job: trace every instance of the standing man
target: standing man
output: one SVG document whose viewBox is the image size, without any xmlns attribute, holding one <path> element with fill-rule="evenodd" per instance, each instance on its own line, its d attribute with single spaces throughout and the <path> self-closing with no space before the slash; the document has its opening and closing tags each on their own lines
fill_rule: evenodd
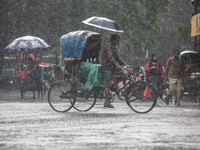
<svg viewBox="0 0 200 150">
<path fill-rule="evenodd" d="M 182 74 L 182 70 L 183 72 L 181 65 L 181 60 L 177 57 L 179 57 L 179 52 L 178 50 L 174 50 L 173 57 L 169 58 L 166 65 L 165 74 L 165 82 L 168 76 L 169 80 L 169 92 L 165 100 L 165 101 L 168 106 L 169 102 L 169 99 L 172 95 L 175 90 L 176 90 L 176 94 L 177 106 L 180 106 L 181 93 L 182 89 L 182 78 L 181 80 Z"/>
<path fill-rule="evenodd" d="M 38 63 L 35 63 L 32 57 L 29 57 L 28 60 L 28 69 L 30 73 L 29 74 L 28 81 L 31 87 L 38 91 L 38 98 L 41 90 L 42 85 L 41 81 L 41 77 L 39 65 Z"/>
<path fill-rule="evenodd" d="M 119 45 L 120 41 L 120 36 L 115 34 L 111 36 L 111 43 L 108 44 L 103 51 L 101 58 L 102 70 L 103 75 L 104 73 L 105 89 L 105 98 L 104 107 L 110 108 L 114 108 L 113 105 L 110 104 L 109 99 L 110 89 L 113 83 L 113 75 L 116 74 L 118 73 L 116 72 L 123 72 L 123 69 L 121 65 L 123 65 L 129 67 L 118 54 L 117 52 L 117 48 L 115 48 Z"/>
</svg>

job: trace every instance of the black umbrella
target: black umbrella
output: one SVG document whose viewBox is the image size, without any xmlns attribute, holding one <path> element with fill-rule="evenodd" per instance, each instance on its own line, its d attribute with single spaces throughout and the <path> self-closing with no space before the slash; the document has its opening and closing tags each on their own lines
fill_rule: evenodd
<svg viewBox="0 0 200 150">
<path fill-rule="evenodd" d="M 114 21 L 104 17 L 98 17 L 94 16 L 94 17 L 89 18 L 83 21 L 81 21 L 85 24 L 90 25 L 95 27 L 104 29 L 116 32 L 123 32 L 123 30 L 121 30 L 120 26 Z"/>
</svg>

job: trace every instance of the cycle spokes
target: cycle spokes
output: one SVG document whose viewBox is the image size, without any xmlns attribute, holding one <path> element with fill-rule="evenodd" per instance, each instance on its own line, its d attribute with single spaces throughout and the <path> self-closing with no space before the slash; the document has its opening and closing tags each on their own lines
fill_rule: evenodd
<svg viewBox="0 0 200 150">
<path fill-rule="evenodd" d="M 132 83 L 129 88 L 127 93 L 126 100 L 127 103 L 132 110 L 138 113 L 146 113 L 150 111 L 154 108 L 155 105 L 157 100 L 156 99 L 155 93 L 152 87 L 147 82 L 139 81 L 137 82 Z M 150 95 L 144 95 L 147 89 L 147 87 L 150 93 L 147 93 Z"/>
</svg>

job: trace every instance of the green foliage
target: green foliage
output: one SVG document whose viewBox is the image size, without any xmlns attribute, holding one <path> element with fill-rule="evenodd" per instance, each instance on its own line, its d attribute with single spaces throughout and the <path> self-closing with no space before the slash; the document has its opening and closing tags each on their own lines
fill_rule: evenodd
<svg viewBox="0 0 200 150">
<path fill-rule="evenodd" d="M 177 37 L 185 41 L 190 40 L 191 39 L 190 34 L 191 36 L 191 27 L 185 26 L 178 26 L 176 29 L 176 31 Z"/>
<path fill-rule="evenodd" d="M 162 30 L 160 24 L 164 19 L 160 16 L 161 12 L 167 12 L 173 1 L 171 0 L 100 0 L 33 0 L 0 0 L 0 10 L 1 14 L 0 19 L 2 24 L 0 26 L 3 32 L 0 35 L 0 44 L 2 48 L 14 39 L 21 36 L 27 35 L 27 34 L 40 37 L 46 40 L 52 47 L 50 53 L 55 54 L 56 49 L 59 50 L 59 41 L 61 36 L 72 31 L 85 29 L 95 31 L 101 33 L 103 41 L 102 45 L 107 44 L 110 35 L 115 32 L 103 31 L 94 27 L 88 26 L 80 22 L 92 16 L 99 16 L 108 18 L 116 21 L 124 31 L 124 33 L 119 35 L 121 36 L 120 53 L 123 55 L 131 58 L 135 55 L 143 55 L 146 48 L 155 43 L 151 35 Z M 127 51 L 130 55 L 127 55 Z"/>
</svg>

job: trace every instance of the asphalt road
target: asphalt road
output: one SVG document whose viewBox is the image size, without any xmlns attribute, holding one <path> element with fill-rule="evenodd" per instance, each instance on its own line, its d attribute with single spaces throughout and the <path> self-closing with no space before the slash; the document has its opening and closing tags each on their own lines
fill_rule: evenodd
<svg viewBox="0 0 200 150">
<path fill-rule="evenodd" d="M 163 150 L 167 149 L 172 150 L 183 149 L 188 150 L 200 150 L 200 108 L 198 103 L 182 102 L 182 106 L 179 108 L 173 107 L 171 103 L 168 107 L 163 103 L 159 102 L 153 110 L 146 114 L 138 114 L 132 111 L 126 104 L 127 103 L 118 100 L 113 103 L 116 109 L 104 109 L 102 106 L 104 101 L 98 101 L 95 107 L 91 110 L 85 113 L 77 111 L 73 109 L 66 113 L 58 113 L 51 109 L 46 99 L 36 99 L 38 100 L 28 99 L 22 102 L 19 93 L 14 93 L 6 94 L 1 91 L 0 106 L 0 149 L 5 150 L 69 150 L 104 150 L 108 149 L 117 150 L 127 149 L 146 150 Z"/>
</svg>

